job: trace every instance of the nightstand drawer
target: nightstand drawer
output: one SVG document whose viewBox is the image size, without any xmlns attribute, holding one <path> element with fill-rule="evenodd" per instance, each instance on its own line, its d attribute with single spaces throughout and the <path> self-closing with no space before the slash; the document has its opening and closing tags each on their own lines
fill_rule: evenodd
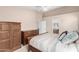
<svg viewBox="0 0 79 59">
<path fill-rule="evenodd" d="M 38 35 L 38 32 L 34 30 L 35 31 L 31 30 L 33 31 L 28 31 L 24 32 L 24 36 L 29 36 Z"/>
<path fill-rule="evenodd" d="M 0 40 L 9 39 L 10 35 L 9 31 L 0 31 Z"/>
</svg>

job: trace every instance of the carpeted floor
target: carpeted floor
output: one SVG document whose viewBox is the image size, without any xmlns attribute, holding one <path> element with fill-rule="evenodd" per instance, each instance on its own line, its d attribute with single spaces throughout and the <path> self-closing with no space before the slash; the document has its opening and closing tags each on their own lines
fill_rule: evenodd
<svg viewBox="0 0 79 59">
<path fill-rule="evenodd" d="M 28 45 L 23 46 L 23 44 L 20 49 L 15 50 L 14 52 L 28 52 Z"/>
</svg>

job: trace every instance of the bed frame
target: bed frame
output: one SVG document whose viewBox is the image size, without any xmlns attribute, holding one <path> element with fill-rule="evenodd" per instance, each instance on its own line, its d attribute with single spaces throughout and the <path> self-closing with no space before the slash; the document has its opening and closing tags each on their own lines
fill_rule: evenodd
<svg viewBox="0 0 79 59">
<path fill-rule="evenodd" d="M 32 52 L 43 52 L 38 49 L 34 47 L 28 43 L 28 53 L 31 49 Z M 64 33 L 67 33 L 67 31 L 64 31 L 60 36 Z"/>
<path fill-rule="evenodd" d="M 28 53 L 31 49 L 32 52 L 43 52 L 34 47 L 28 44 Z"/>
<path fill-rule="evenodd" d="M 28 45 L 28 51 L 32 50 L 30 51 L 35 52 L 43 52 L 38 49 L 29 44 Z M 62 33 L 66 33 L 65 32 L 67 33 L 68 32 L 66 31 Z M 78 34 L 79 36 L 79 32 L 77 32 Z M 77 41 L 72 42 L 75 43 Z M 60 34 L 60 36 L 61 36 L 61 35 Z"/>
<path fill-rule="evenodd" d="M 28 53 L 29 51 L 36 52 L 43 52 L 38 49 L 34 47 L 28 43 Z"/>
</svg>

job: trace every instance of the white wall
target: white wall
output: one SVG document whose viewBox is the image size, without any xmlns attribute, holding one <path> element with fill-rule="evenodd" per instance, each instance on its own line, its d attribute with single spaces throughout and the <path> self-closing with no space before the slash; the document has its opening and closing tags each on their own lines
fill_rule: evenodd
<svg viewBox="0 0 79 59">
<path fill-rule="evenodd" d="M 46 18 L 48 23 L 47 26 L 50 26 L 47 28 L 48 32 L 51 32 L 49 33 L 53 32 L 52 27 L 52 20 L 56 20 L 54 19 L 56 18 L 60 20 L 60 28 L 59 29 L 60 33 L 66 30 L 69 31 L 74 31 L 78 30 L 79 32 L 78 28 L 79 20 L 78 14 L 79 16 L 79 12 L 74 12 L 76 13 L 71 13 L 59 15 L 55 16 L 45 17 Z"/>
<path fill-rule="evenodd" d="M 22 8 L 18 7 L 0 7 L 0 21 L 6 21 L 17 22 L 21 22 L 21 30 L 26 31 L 24 30 L 29 30 L 38 29 L 38 23 L 41 19 L 42 21 L 42 13 L 37 12 L 33 10 L 31 10 L 26 7 L 27 8 L 23 7 L 24 8 L 20 7 Z"/>
</svg>

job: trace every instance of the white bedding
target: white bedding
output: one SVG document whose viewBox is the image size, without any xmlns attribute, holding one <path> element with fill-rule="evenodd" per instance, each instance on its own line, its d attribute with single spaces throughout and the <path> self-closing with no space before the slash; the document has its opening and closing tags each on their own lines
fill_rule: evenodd
<svg viewBox="0 0 79 59">
<path fill-rule="evenodd" d="M 48 33 L 45 34 L 39 35 L 34 37 L 34 38 L 31 39 L 29 44 L 38 49 L 42 51 L 50 51 L 52 49 L 53 52 L 54 48 L 53 50 L 52 47 L 53 45 L 54 47 L 54 43 L 58 41 L 56 41 L 57 35 L 53 35 Z"/>
<path fill-rule="evenodd" d="M 58 35 L 56 35 L 47 33 L 45 34 L 39 35 L 34 37 L 31 39 L 29 44 L 38 49 L 41 51 L 46 52 L 56 52 L 54 51 L 61 52 L 68 52 L 66 51 L 70 52 L 68 51 L 72 52 L 71 51 L 77 52 L 77 49 L 75 44 L 68 45 L 64 45 L 61 43 L 60 42 L 59 40 L 58 42 Z M 57 43 L 57 44 L 56 45 L 56 43 Z"/>
<path fill-rule="evenodd" d="M 78 51 L 75 43 L 70 43 L 72 44 L 68 45 L 63 44 L 59 41 L 56 46 L 56 47 L 55 51 L 58 52 L 77 52 Z"/>
</svg>

